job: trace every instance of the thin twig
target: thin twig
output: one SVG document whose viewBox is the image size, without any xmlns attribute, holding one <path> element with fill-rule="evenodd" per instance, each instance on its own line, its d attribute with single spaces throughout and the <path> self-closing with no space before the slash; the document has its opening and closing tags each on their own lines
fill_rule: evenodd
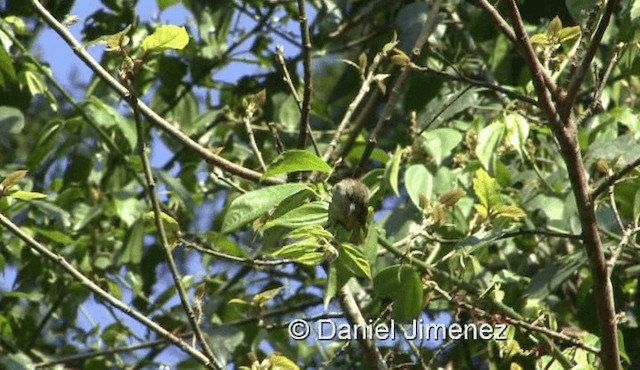
<svg viewBox="0 0 640 370">
<path fill-rule="evenodd" d="M 621 54 L 628 44 L 618 44 L 616 47 L 603 74 L 600 76 L 593 95 L 591 102 L 585 111 L 576 120 L 576 125 L 580 127 L 583 121 L 602 108 L 601 96 L 604 91 L 605 87 L 614 68 L 618 61 Z"/>
<path fill-rule="evenodd" d="M 276 60 L 278 64 L 281 68 L 284 76 L 284 79 L 293 95 L 299 110 L 302 114 L 304 104 L 299 95 L 286 65 L 286 62 L 284 58 L 284 48 L 280 45 L 276 47 Z M 309 121 L 307 118 L 307 128 L 312 145 L 316 154 L 319 155 L 319 150 L 317 142 L 312 132 Z"/>
<path fill-rule="evenodd" d="M 207 254 L 227 260 L 244 264 L 250 266 L 278 266 L 295 263 L 295 261 L 287 259 L 270 260 L 254 259 L 247 259 L 223 253 L 210 248 L 204 247 L 194 242 L 183 239 L 179 240 L 182 245 L 190 249 L 196 250 L 202 253 Z"/>
<path fill-rule="evenodd" d="M 612 251 L 610 258 L 607 262 L 608 266 L 609 277 L 610 277 L 624 248 L 627 244 L 631 244 L 631 238 L 640 232 L 640 228 L 636 227 L 624 230 L 623 236 L 618 244 Z"/>
<path fill-rule="evenodd" d="M 351 119 L 357 108 L 370 89 L 371 84 L 375 81 L 378 64 L 385 58 L 387 57 L 389 50 L 384 49 L 376 54 L 368 69 L 367 73 L 362 82 L 358 92 L 347 108 L 328 146 L 323 155 L 323 159 L 328 162 L 333 162 L 334 159 L 333 154 L 337 146 L 342 135 L 351 121 Z"/>
<path fill-rule="evenodd" d="M 518 92 L 493 83 L 470 78 L 463 75 L 449 73 L 432 68 L 428 66 L 419 66 L 412 64 L 411 68 L 418 71 L 437 75 L 451 80 L 463 82 L 473 86 L 480 87 L 506 95 L 511 98 L 515 99 L 534 106 L 538 106 L 538 101 Z"/>
<path fill-rule="evenodd" d="M 337 297 L 341 304 L 341 305 L 350 324 L 357 328 L 363 330 L 357 336 L 359 342 L 370 361 L 371 368 L 375 370 L 385 370 L 388 368 L 380 352 L 373 339 L 367 336 L 365 330 L 367 324 L 356 301 L 347 284 L 339 289 Z"/>
<path fill-rule="evenodd" d="M 608 0 L 605 9 L 587 50 L 575 72 L 572 76 L 566 91 L 566 95 L 563 100 L 560 109 L 560 115 L 563 121 L 570 116 L 572 108 L 585 76 L 590 67 L 599 46 L 600 46 L 605 32 L 608 27 L 613 12 L 617 6 L 619 0 Z"/>
<path fill-rule="evenodd" d="M 298 142 L 298 148 L 303 149 L 306 145 L 307 138 L 310 125 L 309 119 L 311 107 L 312 81 L 311 51 L 311 44 L 306 12 L 306 0 L 298 0 L 299 23 L 302 41 L 303 66 L 304 80 L 304 86 L 302 104 L 300 123 Z"/>
<path fill-rule="evenodd" d="M 128 100 L 132 108 L 138 136 L 138 147 L 145 177 L 147 184 L 147 192 L 150 199 L 153 211 L 155 223 L 160 243 L 165 251 L 167 262 L 177 291 L 182 305 L 195 336 L 200 343 L 201 348 L 206 356 L 211 362 L 215 368 L 223 369 L 224 365 L 215 357 L 201 329 L 194 311 L 190 303 L 174 258 L 172 253 L 173 248 L 168 239 L 164 225 L 163 214 L 158 196 L 156 190 L 156 185 L 149 158 L 149 154 L 150 150 L 146 141 L 145 129 L 140 114 L 138 103 L 138 98 L 134 88 L 135 70 L 124 71 L 126 78 L 125 82 L 128 86 L 129 94 Z"/>
<path fill-rule="evenodd" d="M 47 248 L 28 235 L 9 219 L 0 212 L 0 223 L 12 233 L 22 240 L 32 249 L 47 259 L 57 264 L 84 286 L 96 295 L 140 323 L 167 339 L 201 363 L 206 367 L 212 369 L 219 369 L 201 352 L 194 348 L 178 337 L 144 315 L 107 292 L 94 283 L 72 265 L 61 255 L 53 253 Z"/>
<path fill-rule="evenodd" d="M 266 172 L 267 168 L 261 153 L 257 145 L 254 134 L 251 121 L 255 112 L 256 106 L 255 102 L 251 101 L 248 105 L 245 111 L 245 116 L 244 114 L 243 120 L 249 139 L 250 146 L 260 165 L 263 172 Z"/>
<path fill-rule="evenodd" d="M 34 368 L 44 368 L 51 367 L 55 365 L 72 363 L 73 362 L 85 360 L 92 358 L 109 356 L 115 354 L 135 351 L 137 350 L 160 346 L 166 346 L 169 342 L 165 339 L 159 339 L 126 346 L 100 351 L 95 351 L 77 354 L 54 360 L 34 364 Z"/>
<path fill-rule="evenodd" d="M 138 104 L 140 111 L 150 122 L 159 127 L 172 137 L 190 149 L 196 152 L 204 159 L 213 165 L 217 166 L 233 174 L 249 180 L 261 180 L 262 174 L 236 164 L 213 153 L 206 148 L 190 138 L 165 119 L 159 115 L 142 101 L 138 100 Z M 42 18 L 71 48 L 74 52 L 93 72 L 107 83 L 115 93 L 128 101 L 128 90 L 121 84 L 92 57 L 66 28 L 47 11 L 38 0 L 30 0 L 36 11 Z M 283 183 L 282 179 L 274 178 L 264 179 L 264 182 L 272 184 L 279 183 Z"/>
<path fill-rule="evenodd" d="M 386 105 L 383 112 L 369 136 L 366 147 L 354 172 L 356 176 L 363 170 L 366 163 L 369 159 L 376 145 L 378 136 L 381 133 L 385 123 L 391 118 L 392 113 L 395 108 L 405 81 L 407 78 L 412 68 L 404 67 L 392 86 Z M 435 0 L 432 4 L 427 16 L 426 20 L 423 24 L 421 31 L 413 46 L 410 59 L 413 64 L 420 55 L 425 43 L 435 27 L 442 0 Z"/>
<path fill-rule="evenodd" d="M 590 193 L 590 198 L 594 200 L 598 198 L 600 195 L 630 172 L 637 168 L 640 164 L 640 156 L 633 161 L 629 163 L 616 172 L 609 176 Z"/>
<path fill-rule="evenodd" d="M 522 46 L 518 40 L 523 40 L 523 36 L 518 34 L 514 31 L 500 14 L 495 7 L 486 0 L 475 0 L 476 3 L 490 15 L 494 23 L 503 33 L 516 47 L 523 54 L 530 54 L 529 50 L 522 49 Z M 551 94 L 556 101 L 560 100 L 559 97 L 559 89 L 551 77 L 548 73 L 542 73 L 540 76 L 544 82 L 544 86 L 548 89 Z M 536 61 L 539 66 L 535 69 L 543 71 L 543 69 L 536 57 Z M 525 56 L 525 60 L 529 57 Z"/>
</svg>

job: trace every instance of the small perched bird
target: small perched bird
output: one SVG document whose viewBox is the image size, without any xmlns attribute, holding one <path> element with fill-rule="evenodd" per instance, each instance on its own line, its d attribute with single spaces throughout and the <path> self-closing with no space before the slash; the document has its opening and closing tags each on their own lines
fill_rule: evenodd
<svg viewBox="0 0 640 370">
<path fill-rule="evenodd" d="M 369 188 L 360 181 L 355 179 L 344 179 L 339 182 L 333 187 L 332 198 L 329 210 L 329 225 L 341 225 L 351 235 L 349 239 L 350 243 L 359 244 L 364 238 L 366 225 L 368 214 Z"/>
</svg>

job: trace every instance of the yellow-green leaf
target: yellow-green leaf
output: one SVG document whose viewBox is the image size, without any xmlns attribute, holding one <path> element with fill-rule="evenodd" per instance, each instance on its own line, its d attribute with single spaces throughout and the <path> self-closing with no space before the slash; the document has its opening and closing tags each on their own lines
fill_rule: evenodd
<svg viewBox="0 0 640 370">
<path fill-rule="evenodd" d="M 560 42 L 563 42 L 579 37 L 581 32 L 580 31 L 580 27 L 578 26 L 574 26 L 570 27 L 562 28 L 558 33 L 558 38 Z"/>
<path fill-rule="evenodd" d="M 508 218 L 517 219 L 525 216 L 524 211 L 520 208 L 516 206 L 510 205 L 499 205 L 495 207 L 494 206 L 493 210 L 498 217 L 504 217 Z"/>
<path fill-rule="evenodd" d="M 315 171 L 329 173 L 333 170 L 323 159 L 308 151 L 304 150 L 289 150 L 282 153 L 269 164 L 268 169 L 262 177 L 263 179 L 281 174 L 302 171 Z"/>
<path fill-rule="evenodd" d="M 26 200 L 39 199 L 45 198 L 48 196 L 45 194 L 37 192 L 21 191 L 17 191 L 12 193 L 8 194 L 9 197 L 16 199 Z"/>
<path fill-rule="evenodd" d="M 488 210 L 491 210 L 496 205 L 500 204 L 499 187 L 496 180 L 490 177 L 488 173 L 483 169 L 479 169 L 476 173 L 476 175 L 473 181 L 473 188 L 482 206 Z"/>
<path fill-rule="evenodd" d="M 117 33 L 109 35 L 105 35 L 98 37 L 98 38 L 88 42 L 85 46 L 97 44 L 106 44 L 107 46 L 106 51 L 110 51 L 117 50 L 120 46 L 124 46 L 129 43 L 128 33 L 131 28 L 131 25 L 128 25 L 125 29 Z"/>
<path fill-rule="evenodd" d="M 189 37 L 185 28 L 172 25 L 164 25 L 157 28 L 154 33 L 148 36 L 143 40 L 142 45 L 143 50 L 154 52 L 162 52 L 170 49 L 181 50 L 185 48 L 189 42 Z"/>
<path fill-rule="evenodd" d="M 17 184 L 25 177 L 28 172 L 27 170 L 19 170 L 11 173 L 5 177 L 5 178 L 0 185 L 0 192 L 4 192 L 8 190 L 12 187 Z"/>
<path fill-rule="evenodd" d="M 299 370 L 298 365 L 293 361 L 278 352 L 273 352 L 269 357 L 269 361 L 271 365 L 270 370 Z"/>
<path fill-rule="evenodd" d="M 533 45 L 537 45 L 544 46 L 548 45 L 548 38 L 546 34 L 535 34 L 531 36 L 530 40 Z"/>
<path fill-rule="evenodd" d="M 555 37 L 562 28 L 562 23 L 558 16 L 556 16 L 550 22 L 546 32 L 549 37 Z"/>
<path fill-rule="evenodd" d="M 262 305 L 267 301 L 271 299 L 277 295 L 283 288 L 282 286 L 276 288 L 267 290 L 263 292 L 256 294 L 252 299 L 254 304 L 258 305 Z"/>
</svg>

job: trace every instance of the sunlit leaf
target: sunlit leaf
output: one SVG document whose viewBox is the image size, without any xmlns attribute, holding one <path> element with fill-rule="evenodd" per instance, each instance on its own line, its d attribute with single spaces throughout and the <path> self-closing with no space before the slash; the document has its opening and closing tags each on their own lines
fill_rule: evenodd
<svg viewBox="0 0 640 370">
<path fill-rule="evenodd" d="M 421 279 L 417 272 L 410 265 L 394 265 L 381 270 L 375 277 L 373 281 L 375 294 L 381 297 L 386 297 L 391 298 L 394 302 L 394 308 L 391 315 L 396 319 L 402 322 L 408 321 L 417 318 L 422 310 L 423 298 L 423 287 Z"/>
<path fill-rule="evenodd" d="M 153 52 L 160 52 L 173 49 L 174 50 L 181 50 L 185 48 L 189 42 L 189 36 L 185 28 L 172 25 L 164 25 L 159 27 L 150 35 L 145 38 L 142 42 L 142 46 L 143 50 Z"/>
<path fill-rule="evenodd" d="M 311 152 L 303 150 L 289 150 L 282 153 L 270 163 L 267 170 L 262 178 L 265 178 L 281 174 L 302 171 L 316 171 L 325 173 L 329 173 L 333 170 L 326 162 Z"/>
<path fill-rule="evenodd" d="M 222 227 L 222 232 L 226 233 L 234 231 L 254 220 L 277 205 L 286 198 L 305 190 L 311 191 L 307 185 L 303 184 L 282 184 L 267 187 L 246 193 L 233 200 L 225 216 Z"/>
</svg>

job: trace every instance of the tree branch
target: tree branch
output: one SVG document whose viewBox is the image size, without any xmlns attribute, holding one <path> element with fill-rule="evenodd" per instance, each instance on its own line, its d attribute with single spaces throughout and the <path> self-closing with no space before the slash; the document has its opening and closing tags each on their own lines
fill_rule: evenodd
<svg viewBox="0 0 640 370">
<path fill-rule="evenodd" d="M 562 102 L 559 109 L 562 120 L 565 122 L 571 113 L 575 100 L 586 74 L 590 67 L 597 50 L 601 43 L 605 32 L 608 27 L 611 17 L 618 3 L 618 0 L 608 0 L 603 15 L 601 18 L 584 57 L 572 76 L 571 80 L 566 90 L 566 95 Z"/>
<path fill-rule="evenodd" d="M 383 112 L 377 122 L 368 139 L 367 144 L 355 171 L 356 177 L 362 171 L 366 163 L 369 159 L 377 143 L 377 139 L 385 124 L 391 117 L 392 112 L 395 108 L 405 81 L 408 77 L 411 70 L 407 65 L 401 72 L 395 81 L 390 91 L 388 99 Z M 435 0 L 432 4 L 420 33 L 413 46 L 411 56 L 411 63 L 415 62 L 420 55 L 423 48 L 435 26 L 438 12 L 439 12 L 442 0 Z"/>
<path fill-rule="evenodd" d="M 633 161 L 629 163 L 622 168 L 618 171 L 609 176 L 591 192 L 590 197 L 594 200 L 596 199 L 610 187 L 612 186 L 630 172 L 637 168 L 640 164 L 640 156 Z"/>
<path fill-rule="evenodd" d="M 216 368 L 223 369 L 224 365 L 217 360 L 210 347 L 199 325 L 199 323 L 182 282 L 181 277 L 172 254 L 173 248 L 169 243 L 164 224 L 162 211 L 156 190 L 156 185 L 148 155 L 150 150 L 146 142 L 144 126 L 141 119 L 138 104 L 138 98 L 134 88 L 136 69 L 125 72 L 127 76 L 126 82 L 128 86 L 129 94 L 128 100 L 132 109 L 138 137 L 138 149 L 140 156 L 147 185 L 147 191 L 152 207 L 155 223 L 157 230 L 157 235 L 165 253 L 171 275 L 183 308 L 186 314 L 191 327 L 202 348 L 204 353 L 214 366 Z"/>
<path fill-rule="evenodd" d="M 197 153 L 208 162 L 225 170 L 233 174 L 249 180 L 260 180 L 263 174 L 238 165 L 228 160 L 213 153 L 183 133 L 141 101 L 137 100 L 140 111 L 150 122 L 159 127 L 168 134 L 190 149 Z M 119 96 L 128 101 L 128 93 L 127 89 L 105 70 L 84 48 L 65 27 L 48 12 L 38 0 L 30 0 L 36 11 L 42 18 L 71 48 L 74 52 L 93 72 L 107 83 Z M 281 179 L 271 178 L 263 181 L 272 184 L 284 182 Z"/>
<path fill-rule="evenodd" d="M 620 369 L 620 358 L 618 346 L 617 325 L 613 291 L 604 255 L 604 249 L 600 238 L 593 200 L 591 196 L 583 160 L 578 142 L 575 123 L 569 114 L 559 115 L 544 84 L 544 73 L 536 56 L 527 34 L 515 0 L 507 0 L 507 6 L 521 50 L 531 72 L 538 97 L 542 104 L 542 109 L 550 121 L 552 130 L 558 142 L 562 156 L 565 162 L 571 184 L 572 191 L 575 197 L 582 228 L 582 237 L 589 260 L 593 278 L 602 347 L 601 352 L 601 360 L 604 368 L 613 370 Z M 562 109 L 568 109 L 564 105 L 569 99 L 561 99 L 560 104 Z"/>
<path fill-rule="evenodd" d="M 306 0 L 298 0 L 298 5 L 300 29 L 302 41 L 303 62 L 304 82 L 304 87 L 300 123 L 298 142 L 298 148 L 302 150 L 305 146 L 310 127 L 309 118 L 311 107 L 312 79 L 311 53 L 312 51 L 306 12 Z"/>
<path fill-rule="evenodd" d="M 61 255 L 52 252 L 23 231 L 9 219 L 0 212 L 0 223 L 11 232 L 26 243 L 33 250 L 56 264 L 60 266 L 80 283 L 96 295 L 110 304 L 122 312 L 165 338 L 193 357 L 207 368 L 219 370 L 220 368 L 213 363 L 201 352 L 188 344 L 183 340 L 160 326 L 160 325 L 149 319 L 143 314 L 137 311 L 98 286 L 90 280 L 72 265 Z"/>
</svg>

